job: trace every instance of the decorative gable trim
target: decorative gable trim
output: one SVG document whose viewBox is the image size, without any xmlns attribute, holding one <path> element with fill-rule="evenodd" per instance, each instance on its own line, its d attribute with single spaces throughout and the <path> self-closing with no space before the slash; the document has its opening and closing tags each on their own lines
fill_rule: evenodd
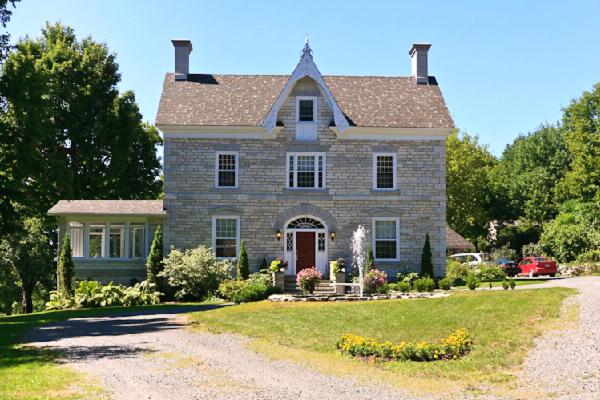
<svg viewBox="0 0 600 400">
<path fill-rule="evenodd" d="M 321 74 L 313 60 L 312 51 L 306 41 L 300 61 L 277 97 L 273 105 L 261 124 L 269 133 L 275 128 L 277 120 L 277 115 L 286 98 L 288 97 L 296 82 L 305 77 L 309 77 L 315 81 L 334 116 L 334 121 L 337 128 L 341 133 L 349 127 L 349 124 L 324 80 Z"/>
</svg>

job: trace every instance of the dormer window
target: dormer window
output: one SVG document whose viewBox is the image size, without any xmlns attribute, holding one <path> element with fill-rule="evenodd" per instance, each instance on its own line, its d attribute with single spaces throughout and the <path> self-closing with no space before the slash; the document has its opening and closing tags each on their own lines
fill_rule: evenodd
<svg viewBox="0 0 600 400">
<path fill-rule="evenodd" d="M 317 108 L 317 104 L 316 97 L 312 96 L 298 96 L 296 99 L 296 140 L 301 141 L 317 141 L 317 126 L 316 122 Z"/>
</svg>

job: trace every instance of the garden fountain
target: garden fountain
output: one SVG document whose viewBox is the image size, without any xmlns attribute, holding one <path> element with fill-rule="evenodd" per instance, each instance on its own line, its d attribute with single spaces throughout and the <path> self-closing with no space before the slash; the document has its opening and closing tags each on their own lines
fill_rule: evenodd
<svg viewBox="0 0 600 400">
<path fill-rule="evenodd" d="M 363 225 L 359 225 L 356 231 L 353 232 L 351 249 L 352 251 L 352 262 L 354 266 L 358 269 L 359 273 L 359 294 L 361 298 L 363 297 L 364 287 L 364 271 L 367 258 L 367 232 Z"/>
</svg>

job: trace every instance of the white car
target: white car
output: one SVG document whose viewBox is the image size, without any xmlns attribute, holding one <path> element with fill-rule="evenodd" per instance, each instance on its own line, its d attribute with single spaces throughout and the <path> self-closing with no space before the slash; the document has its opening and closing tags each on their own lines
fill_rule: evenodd
<svg viewBox="0 0 600 400">
<path fill-rule="evenodd" d="M 489 260 L 488 254 L 482 253 L 458 253 L 456 254 L 450 255 L 450 258 L 462 263 L 466 263 L 471 266 L 476 266 L 480 265 Z"/>
</svg>

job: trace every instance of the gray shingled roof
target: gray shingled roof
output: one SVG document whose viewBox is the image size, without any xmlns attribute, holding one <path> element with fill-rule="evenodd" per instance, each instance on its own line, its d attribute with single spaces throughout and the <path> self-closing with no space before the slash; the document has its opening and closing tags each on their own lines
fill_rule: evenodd
<svg viewBox="0 0 600 400">
<path fill-rule="evenodd" d="M 187 81 L 175 81 L 173 74 L 168 72 L 165 77 L 162 94 L 156 119 L 156 125 L 229 126 L 259 126 L 273 104 L 289 77 L 285 75 L 224 75 L 190 74 Z M 325 81 L 341 109 L 352 125 L 366 127 L 439 128 L 454 128 L 453 122 L 435 78 L 430 78 L 430 85 L 417 85 L 412 77 L 331 76 L 323 76 Z"/>
<path fill-rule="evenodd" d="M 469 242 L 459 234 L 452 229 L 448 226 L 446 226 L 446 249 L 465 250 L 474 250 L 475 246 Z"/>
<path fill-rule="evenodd" d="M 163 200 L 61 200 L 48 211 L 48 215 L 68 215 L 79 214 L 112 215 L 138 215 L 161 216 L 166 214 L 163 208 Z"/>
</svg>

